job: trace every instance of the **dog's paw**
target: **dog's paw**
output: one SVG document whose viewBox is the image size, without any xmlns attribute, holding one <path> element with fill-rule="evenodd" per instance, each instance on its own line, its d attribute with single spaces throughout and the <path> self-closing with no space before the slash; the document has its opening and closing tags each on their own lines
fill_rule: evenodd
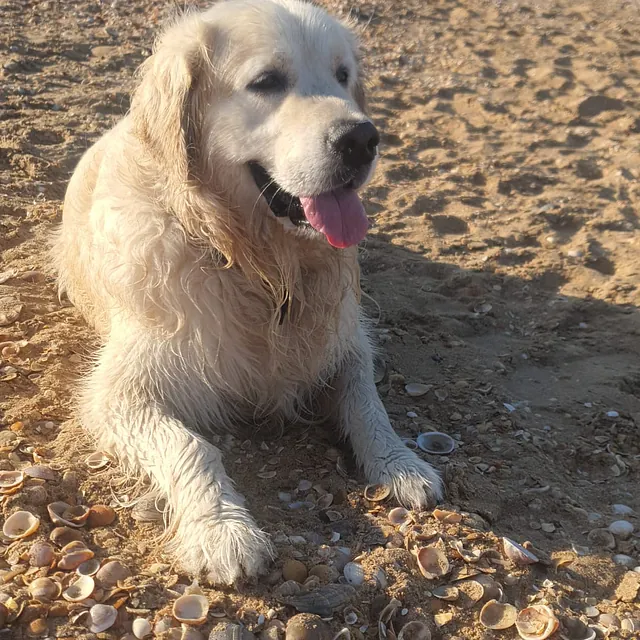
<svg viewBox="0 0 640 640">
<path fill-rule="evenodd" d="M 232 584 L 241 579 L 250 579 L 266 572 L 268 565 L 274 554 L 268 536 L 253 523 L 242 520 L 226 520 L 215 522 L 204 520 L 193 522 L 180 522 L 177 535 L 172 544 L 172 550 L 180 566 L 186 571 L 194 575 L 205 575 L 207 580 L 214 584 Z"/>
<path fill-rule="evenodd" d="M 413 452 L 409 450 L 404 450 L 400 452 L 392 452 L 387 462 L 381 461 L 378 467 L 373 469 L 369 475 L 372 482 L 390 485 L 394 495 L 399 502 L 409 508 L 418 509 L 435 505 L 443 496 L 443 485 L 439 474 L 431 465 L 421 459 Z"/>
</svg>

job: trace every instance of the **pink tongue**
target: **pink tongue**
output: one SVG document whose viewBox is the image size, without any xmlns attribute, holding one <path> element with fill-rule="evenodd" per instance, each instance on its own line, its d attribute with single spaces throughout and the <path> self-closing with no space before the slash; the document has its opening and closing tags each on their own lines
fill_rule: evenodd
<svg viewBox="0 0 640 640">
<path fill-rule="evenodd" d="M 355 190 L 351 189 L 339 189 L 311 197 L 300 197 L 305 216 L 313 228 L 324 234 L 331 245 L 338 248 L 345 248 L 359 243 L 366 236 L 369 224 L 364 208 Z"/>
</svg>

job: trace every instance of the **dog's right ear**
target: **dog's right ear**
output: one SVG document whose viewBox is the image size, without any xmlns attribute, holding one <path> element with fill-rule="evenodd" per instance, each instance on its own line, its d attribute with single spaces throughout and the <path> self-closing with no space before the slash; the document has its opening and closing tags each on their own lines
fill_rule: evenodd
<svg viewBox="0 0 640 640">
<path fill-rule="evenodd" d="M 163 34 L 156 44 L 153 55 L 146 60 L 140 68 L 141 81 L 132 98 L 131 113 L 134 125 L 134 133 L 154 157 L 182 183 L 194 177 L 199 145 L 199 130 L 200 124 L 197 120 L 197 112 L 193 107 L 194 94 L 197 88 L 201 70 L 209 51 L 208 40 L 211 27 L 197 15 L 182 17 Z"/>
</svg>

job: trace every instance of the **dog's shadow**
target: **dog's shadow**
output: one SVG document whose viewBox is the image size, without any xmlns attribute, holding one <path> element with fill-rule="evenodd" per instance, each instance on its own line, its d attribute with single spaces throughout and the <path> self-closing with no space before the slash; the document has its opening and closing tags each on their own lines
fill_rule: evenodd
<svg viewBox="0 0 640 640">
<path fill-rule="evenodd" d="M 373 324 L 372 331 L 386 365 L 385 378 L 377 387 L 397 431 L 407 439 L 427 430 L 445 431 L 459 443 L 455 451 L 445 458 L 420 453 L 441 471 L 447 484 L 446 506 L 470 512 L 486 541 L 500 535 L 532 543 L 546 559 L 577 555 L 571 550 L 588 546 L 590 553 L 557 570 L 541 564 L 525 575 L 508 599 L 521 601 L 528 587 L 552 574 L 554 582 L 612 599 L 625 568 L 612 569 L 607 559 L 611 552 L 598 547 L 588 531 L 609 525 L 612 501 L 640 509 L 634 486 L 638 475 L 640 440 L 636 424 L 640 413 L 640 373 L 637 338 L 640 327 L 640 312 L 634 307 L 562 295 L 563 275 L 547 270 L 530 281 L 502 273 L 499 257 L 473 272 L 443 261 L 429 261 L 380 232 L 372 234 L 361 252 L 363 305 Z M 279 554 L 270 577 L 246 588 L 245 593 L 270 597 L 285 559 L 300 558 L 309 566 L 327 562 L 327 548 L 347 547 L 353 557 L 370 550 L 367 571 L 390 554 L 397 569 L 399 553 L 419 584 L 421 580 L 409 552 L 403 549 L 404 538 L 386 518 L 394 500 L 376 503 L 364 499 L 364 480 L 332 426 L 292 428 L 276 441 L 254 441 L 249 451 L 236 450 L 227 455 L 228 472 L 237 482 L 258 522 L 273 536 Z M 403 387 L 410 381 L 433 385 L 422 397 L 409 397 Z M 440 534 L 474 538 L 470 529 L 438 525 Z M 322 508 L 310 506 L 325 492 L 333 494 L 332 505 Z M 434 529 L 435 520 L 425 514 L 416 517 L 428 531 Z M 618 542 L 618 553 L 633 553 L 633 543 Z"/>
</svg>

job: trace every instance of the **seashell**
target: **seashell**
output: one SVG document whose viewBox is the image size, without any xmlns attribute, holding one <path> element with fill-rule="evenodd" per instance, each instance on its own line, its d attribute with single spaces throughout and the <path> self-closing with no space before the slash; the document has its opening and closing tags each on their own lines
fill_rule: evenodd
<svg viewBox="0 0 640 640">
<path fill-rule="evenodd" d="M 352 610 L 348 610 L 345 614 L 344 616 L 344 620 L 347 625 L 351 625 L 351 626 L 356 624 L 358 620 L 358 616 L 356 612 Z"/>
<path fill-rule="evenodd" d="M 356 592 L 353 586 L 349 585 L 335 584 L 330 584 L 319 587 L 309 593 L 293 596 L 282 601 L 292 606 L 302 613 L 311 613 L 319 615 L 322 617 L 330 617 L 334 611 L 353 598 Z"/>
<path fill-rule="evenodd" d="M 0 491 L 12 489 L 21 485 L 24 480 L 24 476 L 23 472 L 14 470 L 12 471 L 0 471 Z"/>
<path fill-rule="evenodd" d="M 351 632 L 349 628 L 345 627 L 344 627 L 332 637 L 332 640 L 351 640 Z"/>
<path fill-rule="evenodd" d="M 100 633 L 108 629 L 114 625 L 118 615 L 118 610 L 113 606 L 101 604 L 95 604 L 89 611 L 89 616 L 90 620 L 89 629 L 92 633 Z"/>
<path fill-rule="evenodd" d="M 114 509 L 105 505 L 94 505 L 89 510 L 87 521 L 88 526 L 92 528 L 106 526 L 112 524 L 116 516 Z"/>
<path fill-rule="evenodd" d="M 282 574 L 286 582 L 287 581 L 292 580 L 302 584 L 308 578 L 308 572 L 306 566 L 298 560 L 290 559 L 283 564 Z"/>
<path fill-rule="evenodd" d="M 497 630 L 507 629 L 514 625 L 518 614 L 516 608 L 512 605 L 507 603 L 503 604 L 495 600 L 489 600 L 483 607 L 480 613 L 479 620 L 482 625 L 487 628 Z"/>
<path fill-rule="evenodd" d="M 378 586 L 383 590 L 387 588 L 388 584 L 387 576 L 385 572 L 382 568 L 378 568 L 375 573 L 374 577 Z"/>
<path fill-rule="evenodd" d="M 432 514 L 436 519 L 447 524 L 456 524 L 462 522 L 462 515 L 456 512 L 435 508 Z"/>
<path fill-rule="evenodd" d="M 56 546 L 63 547 L 74 541 L 82 541 L 82 536 L 80 532 L 68 527 L 57 527 L 52 530 L 49 538 Z"/>
<path fill-rule="evenodd" d="M 206 596 L 190 594 L 188 595 L 183 595 L 174 602 L 172 612 L 175 619 L 182 623 L 194 625 L 198 625 L 202 624 L 206 621 L 209 608 L 209 602 Z"/>
<path fill-rule="evenodd" d="M 28 589 L 30 595 L 33 599 L 46 602 L 52 600 L 54 600 L 60 596 L 61 590 L 60 584 L 47 577 L 41 577 L 34 580 L 29 584 Z"/>
<path fill-rule="evenodd" d="M 590 531 L 587 537 L 589 541 L 596 546 L 613 550 L 616 546 L 616 542 L 614 536 L 608 529 L 602 528 L 598 528 Z"/>
<path fill-rule="evenodd" d="M 100 561 L 95 558 L 91 558 L 81 563 L 76 569 L 77 575 L 82 576 L 93 576 L 97 573 L 100 568 Z"/>
<path fill-rule="evenodd" d="M 459 595 L 459 591 L 455 586 L 451 585 L 446 585 L 440 586 L 432 590 L 433 597 L 447 601 L 454 601 L 458 599 Z"/>
<path fill-rule="evenodd" d="M 539 562 L 539 558 L 519 544 L 508 538 L 505 537 L 502 539 L 503 543 L 503 549 L 505 556 L 517 565 L 524 565 L 533 564 Z"/>
<path fill-rule="evenodd" d="M 43 486 L 37 485 L 35 486 L 31 486 L 24 489 L 25 498 L 25 502 L 33 506 L 40 506 L 45 505 L 49 498 L 46 490 Z"/>
<path fill-rule="evenodd" d="M 89 509 L 85 506 L 80 505 L 76 506 L 72 506 L 64 502 L 53 502 L 46 507 L 53 523 L 74 528 L 79 528 L 83 526 L 89 515 Z"/>
<path fill-rule="evenodd" d="M 114 462 L 114 457 L 109 454 L 105 452 L 95 452 L 87 457 L 85 460 L 85 464 L 92 470 L 99 470 L 107 467 Z"/>
<path fill-rule="evenodd" d="M 44 480 L 51 481 L 56 479 L 56 475 L 54 471 L 49 467 L 41 465 L 37 465 L 28 467 L 23 470 L 24 475 L 31 478 L 35 478 Z"/>
<path fill-rule="evenodd" d="M 360 586 L 364 582 L 365 576 L 364 569 L 360 564 L 353 562 L 349 562 L 344 566 L 343 574 L 348 584 L 355 586 Z"/>
<path fill-rule="evenodd" d="M 45 542 L 39 541 L 32 545 L 29 551 L 29 564 L 33 567 L 43 567 L 50 566 L 54 559 L 54 550 L 52 546 Z"/>
<path fill-rule="evenodd" d="M 309 576 L 315 576 L 319 578 L 320 582 L 325 583 L 330 583 L 335 581 L 339 576 L 338 570 L 333 566 L 322 564 L 313 567 L 309 572 Z"/>
<path fill-rule="evenodd" d="M 402 525 L 412 520 L 410 512 L 406 509 L 402 507 L 396 507 L 390 511 L 388 515 L 388 519 L 391 524 L 398 525 Z"/>
<path fill-rule="evenodd" d="M 433 385 L 418 383 L 410 383 L 405 386 L 405 391 L 409 396 L 414 397 L 420 397 L 424 395 L 430 391 Z"/>
<path fill-rule="evenodd" d="M 559 626 L 559 622 L 551 609 L 545 605 L 532 605 L 518 612 L 516 620 L 516 627 L 520 636 L 524 640 L 544 640 L 553 634 Z"/>
<path fill-rule="evenodd" d="M 446 575 L 450 569 L 450 564 L 444 552 L 440 549 L 434 546 L 419 548 L 416 553 L 416 556 L 419 569 L 423 576 L 430 580 Z"/>
<path fill-rule="evenodd" d="M 417 621 L 411 621 L 404 625 L 398 635 L 398 640 L 431 640 L 431 633 L 428 627 L 425 623 L 415 620 Z"/>
<path fill-rule="evenodd" d="M 83 549 L 82 550 L 74 551 L 63 556 L 58 562 L 57 567 L 60 569 L 65 571 L 77 569 L 83 563 L 93 558 L 95 554 L 91 550 Z"/>
<path fill-rule="evenodd" d="M 229 622 L 221 622 L 214 626 L 209 635 L 209 640 L 255 640 L 254 634 L 244 627 L 238 624 Z M 295 618 L 295 615 L 289 622 Z M 157 624 L 156 626 L 156 635 L 157 633 Z"/>
<path fill-rule="evenodd" d="M 488 601 L 490 600 L 502 601 L 504 595 L 502 585 L 493 579 L 491 576 L 482 574 L 478 576 L 474 579 L 484 587 L 484 600 Z"/>
<path fill-rule="evenodd" d="M 136 618 L 132 624 L 132 630 L 133 634 L 137 639 L 142 640 L 153 633 L 152 624 L 147 619 L 141 618 Z"/>
<path fill-rule="evenodd" d="M 111 561 L 103 565 L 97 573 L 96 578 L 103 587 L 111 587 L 116 585 L 119 581 L 123 581 L 130 577 L 131 573 L 129 569 L 118 561 Z"/>
<path fill-rule="evenodd" d="M 418 448 L 428 453 L 436 455 L 449 455 L 455 448 L 455 441 L 447 434 L 439 432 L 427 432 L 417 436 L 416 441 Z"/>
<path fill-rule="evenodd" d="M 63 592 L 63 598 L 71 602 L 79 602 L 90 597 L 93 592 L 95 587 L 95 583 L 93 578 L 89 576 L 81 576 Z"/>
<path fill-rule="evenodd" d="M 84 542 L 77 540 L 73 540 L 67 544 L 62 547 L 61 552 L 64 554 L 66 554 L 78 551 L 86 550 L 87 548 Z"/>
<path fill-rule="evenodd" d="M 45 634 L 48 630 L 46 619 L 42 618 L 38 618 L 31 621 L 28 625 L 28 635 L 32 637 L 40 636 Z"/>
<path fill-rule="evenodd" d="M 387 485 L 381 484 L 375 485 L 368 485 L 365 487 L 364 494 L 364 498 L 372 502 L 379 502 L 385 500 L 389 496 L 391 492 L 391 488 Z"/>
<path fill-rule="evenodd" d="M 621 629 L 628 631 L 640 631 L 640 620 L 636 619 L 628 618 L 624 618 L 621 623 Z"/>
<path fill-rule="evenodd" d="M 466 580 L 458 582 L 457 587 L 460 593 L 463 607 L 466 608 L 471 608 L 484 597 L 484 588 L 482 584 L 475 580 Z"/>
<path fill-rule="evenodd" d="M 634 530 L 634 525 L 627 521 L 622 520 L 618 520 L 611 523 L 608 528 L 609 532 L 618 538 L 622 540 L 626 540 L 630 537 Z"/>
<path fill-rule="evenodd" d="M 276 598 L 281 599 L 286 598 L 297 595 L 301 592 L 301 585 L 297 582 L 292 580 L 288 580 L 283 583 L 276 588 L 274 594 Z"/>
<path fill-rule="evenodd" d="M 334 498 L 333 494 L 329 493 L 325 493 L 318 498 L 316 505 L 319 509 L 326 509 L 332 505 Z"/>
<path fill-rule="evenodd" d="M 7 518 L 3 527 L 3 533 L 5 537 L 14 540 L 25 538 L 31 535 L 37 531 L 41 520 L 29 512 L 25 511 L 17 511 Z"/>
<path fill-rule="evenodd" d="M 459 557 L 465 561 L 465 562 L 474 563 L 478 562 L 482 556 L 482 552 L 476 550 L 470 551 L 464 548 L 462 542 L 459 540 L 454 540 L 451 544 L 452 548 L 458 553 Z"/>
</svg>

